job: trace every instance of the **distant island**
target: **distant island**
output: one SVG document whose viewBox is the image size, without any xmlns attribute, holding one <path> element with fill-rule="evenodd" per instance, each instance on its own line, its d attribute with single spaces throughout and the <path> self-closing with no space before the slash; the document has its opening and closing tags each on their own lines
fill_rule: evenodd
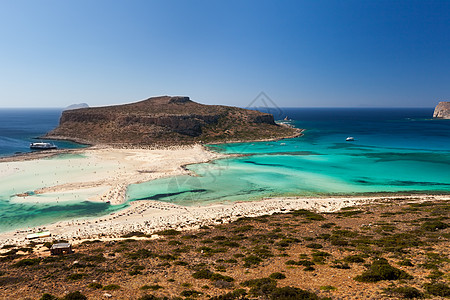
<svg viewBox="0 0 450 300">
<path fill-rule="evenodd" d="M 45 138 L 69 140 L 91 144 L 128 145 L 174 145 L 199 143 L 215 143 L 239 141 L 267 140 L 294 137 L 301 134 L 301 130 L 276 124 L 271 114 L 241 108 L 218 105 L 206 105 L 195 102 L 186 97 L 160 96 L 129 104 L 101 107 L 91 107 L 63 111 L 58 127 L 45 135 Z"/>
<path fill-rule="evenodd" d="M 66 110 L 70 110 L 82 108 L 87 108 L 90 106 L 86 103 L 81 103 L 77 104 L 74 104 L 70 105 L 63 109 Z"/>
<path fill-rule="evenodd" d="M 434 111 L 433 117 L 435 118 L 450 119 L 450 102 L 439 102 Z"/>
</svg>

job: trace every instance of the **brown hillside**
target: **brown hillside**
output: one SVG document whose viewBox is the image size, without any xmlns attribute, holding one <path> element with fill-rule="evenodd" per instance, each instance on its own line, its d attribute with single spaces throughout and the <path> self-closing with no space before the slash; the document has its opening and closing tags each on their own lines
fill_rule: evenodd
<svg viewBox="0 0 450 300">
<path fill-rule="evenodd" d="M 146 145 L 163 145 L 186 144 L 201 142 L 218 142 L 275 139 L 298 135 L 299 131 L 295 129 L 277 125 L 271 114 L 234 107 L 198 104 L 187 97 L 177 97 L 164 96 L 151 98 L 135 103 L 104 107 L 86 108 L 64 111 L 61 117 L 59 126 L 47 134 L 45 138 L 66 139 L 90 143 Z"/>
</svg>

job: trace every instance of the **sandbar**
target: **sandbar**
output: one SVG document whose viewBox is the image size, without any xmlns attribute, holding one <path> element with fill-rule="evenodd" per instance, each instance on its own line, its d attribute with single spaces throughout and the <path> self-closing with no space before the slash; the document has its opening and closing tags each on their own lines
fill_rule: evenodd
<svg viewBox="0 0 450 300">
<path fill-rule="evenodd" d="M 193 145 L 156 149 L 122 149 L 98 146 L 89 148 L 45 155 L 41 154 L 35 159 L 31 156 L 9 158 L 0 162 L 0 180 L 2 180 L 1 194 L 14 193 L 10 201 L 65 201 L 76 196 L 93 201 L 109 201 L 113 204 L 122 204 L 126 199 L 126 190 L 128 185 L 164 177 L 189 174 L 186 165 L 205 162 L 230 156 L 210 151 L 202 145 Z M 53 235 L 49 238 L 40 240 L 67 240 L 71 242 L 78 242 L 88 239 L 117 239 L 129 232 L 138 231 L 150 235 L 160 230 L 171 228 L 181 230 L 195 229 L 207 225 L 229 223 L 241 217 L 254 217 L 268 214 L 289 212 L 298 209 L 306 209 L 322 212 L 333 212 L 345 207 L 400 199 L 413 202 L 422 201 L 450 200 L 450 195 L 420 195 L 402 196 L 394 196 L 317 198 L 287 197 L 265 199 L 258 201 L 233 202 L 187 207 L 159 201 L 133 201 L 128 208 L 102 217 L 62 221 L 37 228 L 0 233 L 0 249 L 3 245 L 12 244 L 19 245 L 29 243 L 26 239 L 27 234 L 47 229 Z"/>
</svg>

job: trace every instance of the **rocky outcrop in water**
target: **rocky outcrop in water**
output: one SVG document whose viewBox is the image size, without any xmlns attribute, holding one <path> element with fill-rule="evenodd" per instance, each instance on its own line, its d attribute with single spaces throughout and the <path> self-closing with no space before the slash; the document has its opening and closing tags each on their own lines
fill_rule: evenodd
<svg viewBox="0 0 450 300">
<path fill-rule="evenodd" d="M 234 107 L 198 104 L 187 97 L 177 97 L 163 96 L 155 97 L 135 103 L 105 107 L 85 108 L 64 111 L 61 117 L 59 126 L 44 137 L 49 138 L 64 139 L 93 144 L 161 145 L 187 144 L 200 142 L 211 143 L 219 142 L 276 139 L 300 134 L 298 129 L 289 128 L 275 124 L 273 116 L 266 113 Z"/>
<path fill-rule="evenodd" d="M 434 111 L 433 117 L 436 118 L 450 119 L 450 102 L 439 102 Z"/>
</svg>

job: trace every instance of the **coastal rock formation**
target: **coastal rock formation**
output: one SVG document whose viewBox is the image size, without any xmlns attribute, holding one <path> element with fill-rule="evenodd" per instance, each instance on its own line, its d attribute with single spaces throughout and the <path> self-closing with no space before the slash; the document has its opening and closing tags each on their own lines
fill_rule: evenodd
<svg viewBox="0 0 450 300">
<path fill-rule="evenodd" d="M 450 119 L 450 102 L 439 102 L 434 111 L 433 117 L 436 118 Z"/>
<path fill-rule="evenodd" d="M 93 144 L 160 145 L 189 144 L 199 142 L 213 143 L 218 142 L 275 139 L 298 135 L 299 130 L 275 124 L 273 116 L 266 113 L 234 107 L 198 104 L 187 97 L 160 96 L 151 98 L 135 103 L 105 107 L 85 108 L 63 111 L 59 126 L 47 134 L 44 138 L 64 139 Z"/>
</svg>

